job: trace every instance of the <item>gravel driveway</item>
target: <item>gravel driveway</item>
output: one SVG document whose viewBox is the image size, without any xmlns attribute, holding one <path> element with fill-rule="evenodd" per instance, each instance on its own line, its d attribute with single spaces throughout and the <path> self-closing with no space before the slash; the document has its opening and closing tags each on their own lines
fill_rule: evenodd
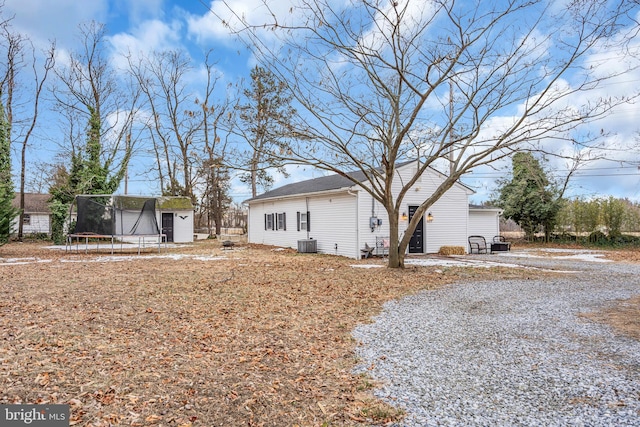
<svg viewBox="0 0 640 427">
<path fill-rule="evenodd" d="M 578 315 L 605 307 L 613 301 L 640 294 L 640 266 L 631 264 L 491 256 L 474 258 L 575 272 L 556 278 L 538 278 L 534 269 L 529 280 L 461 283 L 388 303 L 372 324 L 361 326 L 354 331 L 354 337 L 361 343 L 357 352 L 361 360 L 358 371 L 366 372 L 381 384 L 374 394 L 407 412 L 401 426 L 640 426 L 640 342 L 614 333 L 608 326 L 591 321 Z"/>
</svg>

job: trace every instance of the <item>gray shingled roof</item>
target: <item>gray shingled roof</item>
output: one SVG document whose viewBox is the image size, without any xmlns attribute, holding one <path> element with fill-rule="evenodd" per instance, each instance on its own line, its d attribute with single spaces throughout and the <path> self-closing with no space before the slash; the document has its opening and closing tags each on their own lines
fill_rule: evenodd
<svg viewBox="0 0 640 427">
<path fill-rule="evenodd" d="M 52 196 L 48 194 L 34 193 L 24 193 L 25 203 L 25 213 L 30 214 L 50 214 L 49 200 Z M 14 198 L 11 205 L 15 208 L 19 208 L 20 204 L 20 195 L 19 191 L 14 193 Z"/>
<path fill-rule="evenodd" d="M 253 198 L 246 200 L 247 202 L 265 199 L 283 197 L 295 195 L 334 190 L 351 187 L 355 184 L 349 178 L 336 174 L 326 176 L 289 184 L 264 193 Z M 361 183 L 365 178 L 363 171 L 356 171 L 348 174 Z"/>
</svg>

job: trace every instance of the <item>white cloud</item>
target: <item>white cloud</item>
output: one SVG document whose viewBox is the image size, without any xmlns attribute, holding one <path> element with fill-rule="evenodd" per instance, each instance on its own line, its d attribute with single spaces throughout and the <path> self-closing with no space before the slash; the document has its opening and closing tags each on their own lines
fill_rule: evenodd
<svg viewBox="0 0 640 427">
<path fill-rule="evenodd" d="M 165 0 L 116 0 L 115 4 L 117 8 L 122 10 L 127 17 L 130 23 L 135 24 L 151 19 L 161 19 L 165 16 L 163 5 Z"/>
<path fill-rule="evenodd" d="M 108 6 L 108 0 L 79 1 L 75 0 L 57 0 L 53 2 L 49 0 L 5 0 L 3 12 L 5 17 L 16 16 L 11 23 L 17 31 L 28 34 L 37 46 L 47 46 L 50 40 L 56 39 L 60 45 L 72 45 L 76 43 L 77 25 L 91 20 L 102 21 L 107 18 Z"/>
<path fill-rule="evenodd" d="M 167 23 L 157 20 L 145 21 L 128 33 L 120 33 L 113 36 L 109 37 L 111 43 L 114 51 L 114 65 L 122 68 L 126 68 L 125 56 L 131 54 L 133 58 L 148 54 L 156 50 L 163 50 L 179 48 L 181 46 L 180 33 L 181 27 L 178 22 Z"/>
<path fill-rule="evenodd" d="M 250 24 L 255 24 L 260 25 L 268 22 L 271 15 L 270 10 L 265 6 L 261 0 L 234 0 L 224 3 L 219 1 L 213 0 L 209 7 L 210 11 L 201 16 L 193 15 L 187 19 L 189 35 L 194 36 L 199 43 L 210 41 L 224 41 L 231 44 L 235 38 L 231 30 L 240 28 L 241 20 L 244 20 Z M 284 0 L 282 1 L 274 2 L 268 7 L 272 7 L 271 12 L 280 15 L 283 10 L 291 7 L 290 2 Z"/>
</svg>

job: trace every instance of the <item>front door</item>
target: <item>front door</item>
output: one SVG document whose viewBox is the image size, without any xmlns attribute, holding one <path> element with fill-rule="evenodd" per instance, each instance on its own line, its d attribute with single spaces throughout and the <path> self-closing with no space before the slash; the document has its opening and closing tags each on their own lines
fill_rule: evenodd
<svg viewBox="0 0 640 427">
<path fill-rule="evenodd" d="M 166 241 L 169 242 L 173 242 L 173 213 L 162 213 L 162 234 L 166 235 Z"/>
<path fill-rule="evenodd" d="M 410 240 L 409 245 L 409 253 L 424 253 L 424 218 L 421 218 Z M 418 206 L 409 205 L 409 222 L 418 208 Z"/>
</svg>

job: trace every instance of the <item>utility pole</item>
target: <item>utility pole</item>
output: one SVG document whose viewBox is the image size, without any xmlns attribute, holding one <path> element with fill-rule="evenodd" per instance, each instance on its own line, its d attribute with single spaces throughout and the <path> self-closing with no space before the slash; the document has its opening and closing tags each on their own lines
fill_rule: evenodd
<svg viewBox="0 0 640 427">
<path fill-rule="evenodd" d="M 127 162 L 127 165 L 125 170 L 124 181 L 124 195 L 128 195 L 128 176 L 129 162 Z M 129 153 L 131 141 L 131 129 L 130 127 L 127 135 L 125 139 L 126 143 L 126 153 Z"/>
</svg>

